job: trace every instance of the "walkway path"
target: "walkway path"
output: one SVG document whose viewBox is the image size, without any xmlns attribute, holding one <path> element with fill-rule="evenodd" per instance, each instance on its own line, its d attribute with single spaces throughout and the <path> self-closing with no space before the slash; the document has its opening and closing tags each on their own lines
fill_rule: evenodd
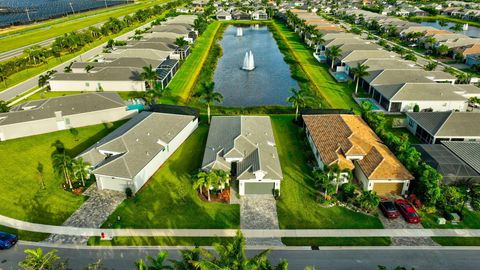
<svg viewBox="0 0 480 270">
<path fill-rule="evenodd" d="M 276 207 L 276 201 L 272 195 L 249 195 L 247 196 L 243 196 L 240 200 L 240 226 L 242 230 L 248 230 L 252 229 L 257 230 L 278 230 L 279 226 Z M 283 245 L 279 237 L 259 238 L 246 237 L 246 244 L 249 246 L 279 246 Z"/>
<path fill-rule="evenodd" d="M 93 185 L 83 194 L 89 197 L 85 203 L 64 222 L 63 226 L 67 226 L 83 228 L 99 228 L 107 219 L 125 198 L 124 193 L 107 190 L 98 190 L 95 185 Z M 89 237 L 87 236 L 76 236 L 60 234 L 52 234 L 44 241 L 46 242 L 60 244 L 75 244 L 86 245 Z"/>
<path fill-rule="evenodd" d="M 285 237 L 480 237 L 480 229 L 303 229 L 293 230 L 279 229 L 275 230 L 257 229 L 242 229 L 243 234 L 247 237 L 258 238 Z M 53 234 L 59 234 L 81 236 L 100 236 L 103 231 L 109 236 L 123 236 L 127 237 L 146 236 L 187 237 L 233 237 L 236 233 L 237 229 L 110 229 L 88 228 L 82 228 L 70 226 L 60 226 L 32 223 L 15 219 L 0 215 L 0 225 L 21 230 Z"/>
</svg>

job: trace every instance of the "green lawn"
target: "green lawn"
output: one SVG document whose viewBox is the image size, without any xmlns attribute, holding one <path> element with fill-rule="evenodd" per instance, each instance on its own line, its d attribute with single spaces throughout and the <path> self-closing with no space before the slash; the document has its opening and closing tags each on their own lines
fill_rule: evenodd
<svg viewBox="0 0 480 270">
<path fill-rule="evenodd" d="M 313 238 L 282 238 L 283 243 L 288 246 L 387 246 L 391 245 L 391 241 L 389 237 L 355 237 L 351 238 L 347 237 L 315 237 Z"/>
<path fill-rule="evenodd" d="M 313 155 L 306 143 L 302 129 L 292 124 L 293 116 L 277 115 L 271 117 L 284 177 L 282 184 L 282 194 L 277 204 L 277 210 L 281 229 L 317 229 L 336 228 L 340 229 L 347 228 L 384 228 L 378 218 L 354 212 L 342 207 L 323 208 L 315 200 L 315 190 L 313 186 L 311 174 L 311 167 L 307 164 L 313 164 Z"/>
<path fill-rule="evenodd" d="M 391 115 L 385 115 L 387 122 L 385 127 L 387 131 L 389 131 L 399 137 L 406 136 L 407 136 L 408 140 L 411 144 L 417 144 L 421 143 L 418 139 L 417 137 L 416 137 L 404 127 L 399 128 L 395 128 L 392 126 L 393 120 L 398 118 L 403 119 L 407 118 L 405 116 Z"/>
<path fill-rule="evenodd" d="M 50 20 L 30 26 L 21 28 L 15 31 L 10 31 L 1 35 L 0 44 L 0 52 L 4 52 L 24 46 L 28 45 L 84 28 L 106 21 L 111 17 L 115 17 L 115 18 L 130 14 L 140 9 L 148 8 L 158 4 L 168 2 L 168 0 L 152 0 L 150 1 L 142 1 L 137 4 L 133 4 L 125 6 L 119 6 L 86 12 L 75 15 L 57 19 Z"/>
<path fill-rule="evenodd" d="M 91 237 L 88 242 L 88 245 L 93 246 L 211 246 L 215 243 L 222 243 L 231 241 L 234 238 L 226 237 L 115 237 L 109 241 L 100 241 L 100 237 Z"/>
<path fill-rule="evenodd" d="M 319 63 L 313 56 L 313 51 L 305 46 L 296 33 L 290 30 L 287 26 L 282 23 L 276 21 L 272 24 L 280 33 L 283 36 L 284 40 L 293 52 L 294 57 L 297 59 L 308 78 L 316 87 L 316 91 L 322 96 L 331 108 L 354 109 L 358 111 L 360 109 L 358 105 L 351 96 L 354 91 L 354 85 L 347 83 L 339 83 L 334 80 L 328 71 L 327 65 L 323 63 Z"/>
<path fill-rule="evenodd" d="M 436 219 L 437 215 L 433 214 L 421 213 L 422 221 L 422 225 L 426 228 L 446 228 L 451 229 L 449 228 L 468 229 L 480 229 L 480 212 L 470 211 L 465 208 L 463 212 L 464 214 L 464 220 L 457 225 L 453 225 L 449 223 L 444 225 L 437 224 Z"/>
<path fill-rule="evenodd" d="M 432 237 L 432 240 L 439 244 L 443 246 L 480 246 L 480 237 Z"/>
<path fill-rule="evenodd" d="M 177 98 L 181 102 L 185 102 L 189 97 L 192 90 L 196 83 L 197 79 L 201 72 L 213 43 L 217 32 L 220 27 L 221 23 L 217 21 L 215 21 L 210 24 L 205 32 L 199 37 L 195 43 L 191 53 L 182 65 L 178 72 L 170 83 L 168 87 L 171 90 L 170 95 Z"/>
<path fill-rule="evenodd" d="M 103 225 L 104 227 L 141 228 L 239 228 L 239 205 L 232 205 L 220 203 L 208 203 L 201 200 L 192 186 L 192 180 L 190 175 L 200 168 L 209 127 L 202 124 L 153 176 L 134 198 L 124 201 Z M 117 222 L 117 215 L 121 218 L 121 222 Z"/>
<path fill-rule="evenodd" d="M 75 195 L 62 189 L 63 180 L 54 174 L 50 156 L 54 149 L 51 145 L 57 139 L 62 141 L 70 155 L 76 155 L 106 135 L 123 122 L 117 122 L 113 127 L 107 128 L 103 125 L 97 125 L 82 128 L 78 128 L 79 133 L 77 142 L 68 130 L 0 142 L 0 163 L 2 167 L 0 171 L 0 189 L 3 193 L 0 197 L 0 214 L 14 218 L 27 221 L 46 224 L 60 224 L 84 202 L 85 197 Z M 39 162 L 44 165 L 44 179 L 46 183 L 46 190 L 41 189 L 40 178 L 36 169 Z"/>
<path fill-rule="evenodd" d="M 17 235 L 19 239 L 19 240 L 28 241 L 34 241 L 36 242 L 45 240 L 49 235 L 50 234 L 32 232 L 19 230 L 16 229 L 3 226 L 0 225 L 0 231 L 2 231 Z"/>
</svg>

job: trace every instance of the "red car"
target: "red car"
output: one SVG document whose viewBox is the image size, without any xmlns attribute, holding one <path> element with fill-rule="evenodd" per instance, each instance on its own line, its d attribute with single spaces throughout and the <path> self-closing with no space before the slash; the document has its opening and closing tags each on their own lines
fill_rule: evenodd
<svg viewBox="0 0 480 270">
<path fill-rule="evenodd" d="M 384 216 L 390 219 L 394 219 L 398 217 L 400 214 L 395 205 L 392 201 L 386 200 L 384 200 L 380 202 L 379 207 L 381 210 Z"/>
<path fill-rule="evenodd" d="M 411 204 L 406 201 L 407 200 L 401 199 L 395 200 L 395 204 L 404 218 L 408 223 L 413 223 L 415 224 L 420 222 L 421 220 L 419 215 Z"/>
</svg>

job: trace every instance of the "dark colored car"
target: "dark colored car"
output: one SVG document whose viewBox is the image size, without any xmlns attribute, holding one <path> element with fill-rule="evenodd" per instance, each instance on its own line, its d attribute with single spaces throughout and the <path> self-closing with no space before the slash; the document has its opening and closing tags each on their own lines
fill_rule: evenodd
<svg viewBox="0 0 480 270">
<path fill-rule="evenodd" d="M 19 238 L 15 235 L 8 233 L 0 231 L 0 249 L 8 249 L 12 247 L 17 243 L 18 239 Z"/>
<path fill-rule="evenodd" d="M 398 217 L 399 217 L 400 214 L 395 205 L 392 201 L 386 200 L 380 202 L 379 206 L 384 216 L 390 219 L 394 219 Z"/>
<path fill-rule="evenodd" d="M 401 199 L 399 199 L 394 202 L 402 215 L 408 223 L 413 223 L 415 224 L 420 222 L 421 220 L 419 215 L 416 211 L 412 205 L 405 200 Z"/>
</svg>

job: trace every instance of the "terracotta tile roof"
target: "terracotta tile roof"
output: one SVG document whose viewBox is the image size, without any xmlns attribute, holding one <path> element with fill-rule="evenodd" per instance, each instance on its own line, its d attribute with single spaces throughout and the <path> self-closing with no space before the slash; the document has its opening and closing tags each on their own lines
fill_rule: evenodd
<svg viewBox="0 0 480 270">
<path fill-rule="evenodd" d="M 424 32 L 426 36 L 428 36 L 438 34 L 452 34 L 452 32 L 445 30 L 437 29 L 439 30 L 428 29 L 430 30 L 425 30 Z"/>
<path fill-rule="evenodd" d="M 478 44 L 474 44 L 470 46 L 466 46 L 468 47 L 464 49 L 466 50 L 463 50 L 463 54 L 464 56 L 472 54 L 480 54 L 480 43 L 476 43 Z"/>
<path fill-rule="evenodd" d="M 412 180 L 413 177 L 408 170 L 404 167 L 387 147 L 359 116 L 355 115 L 304 115 L 303 119 L 322 160 L 326 165 L 338 164 L 341 169 L 354 169 L 354 163 L 345 156 L 364 156 L 364 158 L 357 163 L 369 180 L 391 179 L 404 180 Z"/>
</svg>

